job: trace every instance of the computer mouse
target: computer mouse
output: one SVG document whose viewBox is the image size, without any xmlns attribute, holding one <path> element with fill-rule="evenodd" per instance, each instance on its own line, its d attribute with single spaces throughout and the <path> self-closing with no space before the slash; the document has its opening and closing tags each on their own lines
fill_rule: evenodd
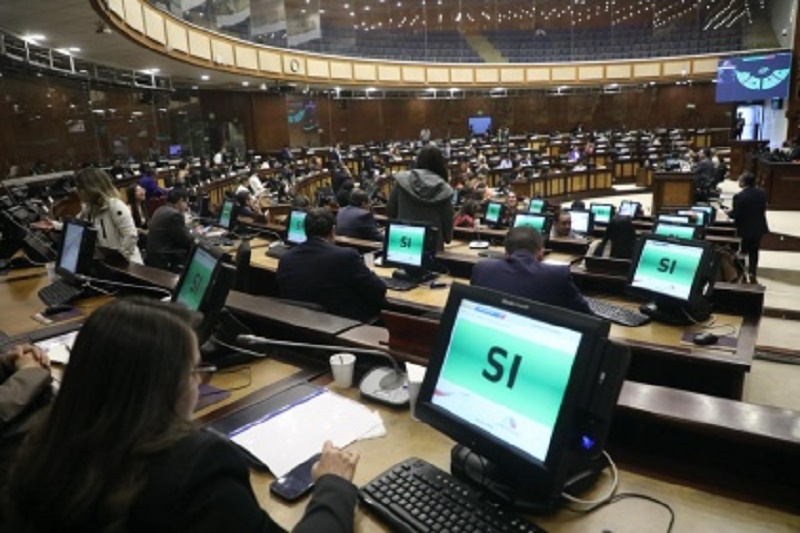
<svg viewBox="0 0 800 533">
<path fill-rule="evenodd" d="M 55 315 L 73 310 L 73 307 L 69 305 L 55 305 L 46 308 L 41 314 L 46 317 Z"/>
<path fill-rule="evenodd" d="M 692 342 L 696 345 L 704 346 L 716 344 L 718 341 L 719 337 L 713 333 L 705 332 L 701 332 L 694 335 Z"/>
</svg>

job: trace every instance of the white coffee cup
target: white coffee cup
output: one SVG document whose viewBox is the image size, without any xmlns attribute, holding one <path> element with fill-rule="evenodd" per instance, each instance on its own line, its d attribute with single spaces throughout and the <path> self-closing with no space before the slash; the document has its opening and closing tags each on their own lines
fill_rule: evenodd
<svg viewBox="0 0 800 533">
<path fill-rule="evenodd" d="M 411 415 L 414 420 L 419 420 L 415 415 L 415 407 L 420 388 L 425 376 L 426 367 L 410 363 L 405 363 L 408 381 L 409 402 Z"/>
<path fill-rule="evenodd" d="M 356 359 L 356 355 L 349 353 L 337 353 L 330 357 L 331 370 L 334 378 L 335 385 L 340 388 L 348 388 L 352 386 L 353 381 L 353 377 Z"/>
</svg>

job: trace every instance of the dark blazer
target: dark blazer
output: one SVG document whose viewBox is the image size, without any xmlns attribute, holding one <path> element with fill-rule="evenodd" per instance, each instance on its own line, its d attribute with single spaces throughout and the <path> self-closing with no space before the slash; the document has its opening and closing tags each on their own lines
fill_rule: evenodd
<svg viewBox="0 0 800 533">
<path fill-rule="evenodd" d="M 471 278 L 471 284 L 526 298 L 531 300 L 580 312 L 591 314 L 589 306 L 573 282 L 569 267 L 558 265 L 550 265 L 539 262 L 532 254 L 526 251 L 519 250 L 504 259 L 481 261 L 474 266 Z"/>
<path fill-rule="evenodd" d="M 383 235 L 379 230 L 373 214 L 371 211 L 359 207 L 347 206 L 338 211 L 336 223 L 336 234 L 338 235 L 368 240 L 383 240 Z"/>
<path fill-rule="evenodd" d="M 769 232 L 766 216 L 767 202 L 767 197 L 764 190 L 756 187 L 747 187 L 734 196 L 733 201 L 733 208 L 727 214 L 735 220 L 735 224 L 740 237 L 748 239 L 759 239 L 765 234 Z"/>
<path fill-rule="evenodd" d="M 178 531 L 218 533 L 222 531 L 234 531 L 238 533 L 284 531 L 260 507 L 252 489 L 247 465 L 240 452 L 230 443 L 221 437 L 207 432 L 197 431 L 182 439 L 166 451 L 156 456 L 148 467 L 148 481 L 132 505 L 129 516 L 128 531 L 149 533 Z M 293 531 L 308 532 L 345 532 L 354 530 L 354 510 L 357 498 L 357 488 L 340 476 L 326 475 L 317 482 L 303 518 Z"/>
<path fill-rule="evenodd" d="M 363 321 L 370 321 L 378 315 L 386 293 L 385 284 L 372 272 L 365 265 L 362 258 L 355 249 L 339 247 L 319 237 L 312 237 L 305 242 L 289 250 L 280 260 L 276 276 L 276 280 L 280 297 L 289 299 L 316 303 L 321 305 L 330 313 Z"/>
<path fill-rule="evenodd" d="M 193 243 L 193 239 L 186 225 L 183 213 L 171 205 L 167 204 L 157 209 L 150 221 L 149 226 L 146 251 L 146 264 L 158 268 L 174 270 L 185 262 L 188 253 Z"/>
</svg>

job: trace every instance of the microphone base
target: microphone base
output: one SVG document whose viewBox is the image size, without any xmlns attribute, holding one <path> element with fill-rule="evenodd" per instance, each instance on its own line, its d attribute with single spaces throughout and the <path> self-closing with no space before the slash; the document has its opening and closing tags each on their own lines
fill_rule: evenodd
<svg viewBox="0 0 800 533">
<path fill-rule="evenodd" d="M 470 241 L 469 246 L 470 249 L 485 249 L 489 248 L 490 244 L 488 241 L 474 240 L 475 241 Z"/>
<path fill-rule="evenodd" d="M 389 367 L 376 367 L 368 372 L 362 379 L 359 385 L 360 394 L 365 398 L 396 407 L 403 407 L 409 403 L 409 399 L 408 380 L 406 374 Z"/>
</svg>

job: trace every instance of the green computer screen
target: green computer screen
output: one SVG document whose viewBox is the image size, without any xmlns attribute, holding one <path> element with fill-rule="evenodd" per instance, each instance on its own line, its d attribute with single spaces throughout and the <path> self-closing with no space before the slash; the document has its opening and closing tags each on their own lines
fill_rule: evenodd
<svg viewBox="0 0 800 533">
<path fill-rule="evenodd" d="M 546 459 L 582 336 L 579 332 L 540 321 L 501 309 L 463 299 L 458 310 L 439 378 L 431 402 L 463 420 L 531 456 L 542 461 Z"/>
<path fill-rule="evenodd" d="M 514 222 L 514 227 L 525 226 L 529 226 L 534 228 L 541 233 L 545 225 L 546 217 L 541 215 L 520 213 L 516 215 Z"/>
<path fill-rule="evenodd" d="M 679 210 L 677 215 L 688 216 L 691 224 L 694 219 L 694 225 L 699 226 L 704 226 L 708 215 L 703 211 L 697 210 L 691 209 L 693 210 Z"/>
<path fill-rule="evenodd" d="M 389 224 L 388 233 L 387 249 L 385 250 L 386 260 L 392 263 L 418 267 L 422 266 L 424 250 L 426 228 L 421 226 L 414 226 L 395 223 Z"/>
<path fill-rule="evenodd" d="M 530 201 L 529 210 L 527 210 L 531 213 L 542 213 L 544 209 L 545 205 L 545 201 L 542 199 L 533 199 Z"/>
<path fill-rule="evenodd" d="M 672 242 L 666 242 L 648 239 L 645 243 L 638 262 L 631 285 L 637 288 L 686 301 L 690 299 L 691 291 L 703 253 L 703 248 Z"/>
<path fill-rule="evenodd" d="M 485 220 L 488 223 L 496 223 L 499 221 L 502 209 L 502 204 L 496 203 L 489 203 L 486 209 Z"/>
<path fill-rule="evenodd" d="M 182 285 L 178 288 L 177 296 L 174 300 L 184 305 L 192 311 L 197 311 L 202 303 L 213 276 L 214 269 L 218 260 L 202 248 L 197 248 L 188 267 L 188 272 L 183 278 Z"/>
<path fill-rule="evenodd" d="M 218 226 L 227 230 L 230 230 L 232 221 L 231 219 L 234 206 L 234 200 L 226 200 L 223 204 L 220 211 L 218 222 Z"/>
<path fill-rule="evenodd" d="M 306 212 L 302 211 L 291 211 L 288 224 L 287 241 L 292 244 L 299 244 L 305 242 L 307 238 L 305 228 L 305 224 Z"/>
<path fill-rule="evenodd" d="M 608 205 L 602 205 L 594 204 L 590 206 L 591 212 L 594 213 L 594 219 L 596 223 L 601 223 L 605 224 L 609 223 L 612 215 L 612 206 Z"/>
<path fill-rule="evenodd" d="M 654 233 L 657 235 L 682 239 L 690 240 L 694 238 L 695 230 L 693 226 L 676 225 L 659 223 L 656 226 Z"/>
</svg>

